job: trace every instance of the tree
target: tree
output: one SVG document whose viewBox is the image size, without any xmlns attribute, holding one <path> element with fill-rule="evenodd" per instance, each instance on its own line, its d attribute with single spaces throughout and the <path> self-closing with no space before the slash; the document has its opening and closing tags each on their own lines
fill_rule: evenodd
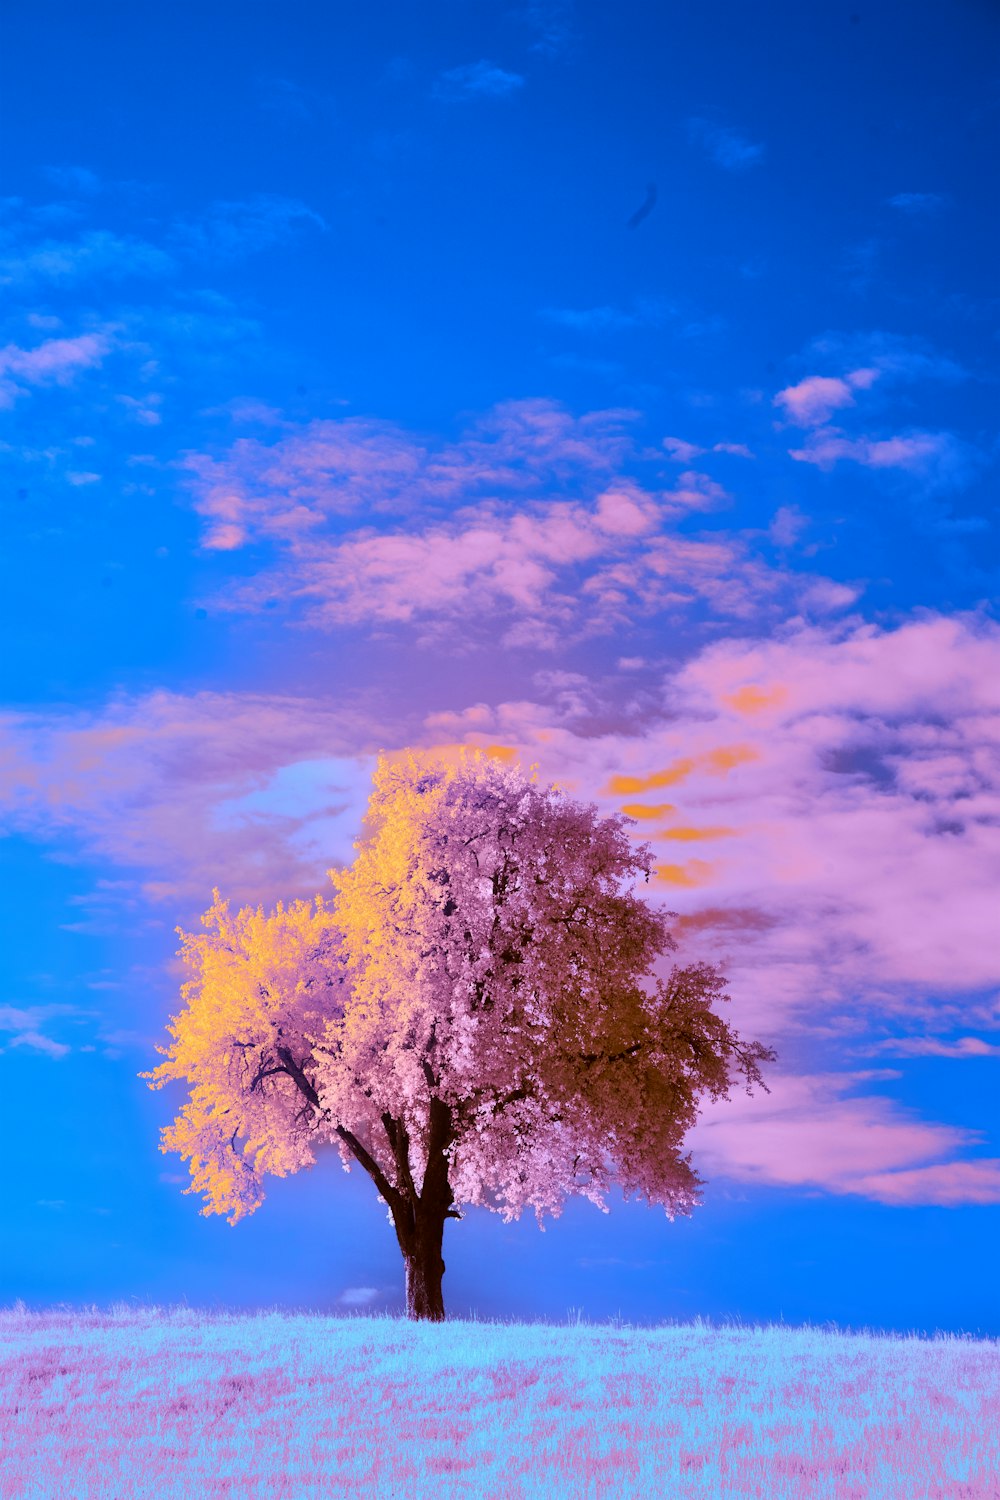
<svg viewBox="0 0 1000 1500">
<path fill-rule="evenodd" d="M 744 1042 L 716 1011 L 726 985 L 716 968 L 699 962 L 657 978 L 653 963 L 675 947 L 667 914 L 652 908 L 633 888 L 651 869 L 651 850 L 630 840 L 624 816 L 610 817 L 477 754 L 450 765 L 410 756 L 402 763 L 379 762 L 364 837 L 351 867 L 331 873 L 334 897 L 232 914 L 217 890 L 200 935 L 180 933 L 190 974 L 163 1063 L 146 1076 L 154 1089 L 176 1079 L 190 1084 L 190 1100 L 162 1137 L 161 1150 L 178 1152 L 191 1166 L 191 1191 L 205 1194 L 204 1213 L 227 1213 L 231 1224 L 260 1206 L 264 1174 L 283 1176 L 313 1163 L 318 1146 L 335 1144 L 347 1170 L 360 1163 L 387 1206 L 405 1264 L 407 1311 L 412 1318 L 443 1319 L 443 1231 L 464 1204 L 486 1207 L 512 1220 L 531 1207 L 540 1225 L 575 1193 L 602 1207 L 611 1184 L 665 1208 L 670 1219 L 697 1204 L 699 1180 L 681 1146 L 703 1096 L 726 1097 L 734 1075 L 761 1085 L 760 1064 L 775 1055 L 758 1042 Z"/>
</svg>

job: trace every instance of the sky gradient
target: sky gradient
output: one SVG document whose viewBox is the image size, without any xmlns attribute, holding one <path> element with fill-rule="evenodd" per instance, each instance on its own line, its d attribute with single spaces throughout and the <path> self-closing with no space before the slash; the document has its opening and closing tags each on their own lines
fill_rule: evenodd
<svg viewBox="0 0 1000 1500">
<path fill-rule="evenodd" d="M 580 1201 L 544 1233 L 476 1211 L 446 1232 L 448 1310 L 485 1316 L 768 1319 L 1000 1333 L 994 1261 L 1000 1246 L 1000 838 L 1000 629 L 997 624 L 997 242 L 994 183 L 1000 103 L 1000 12 L 985 0 L 821 4 L 461 3 L 120 5 L 8 0 L 1 17 L 0 484 L 4 563 L 0 803 L 3 945 L 0 1052 L 8 1185 L 0 1214 L 0 1300 L 400 1309 L 401 1258 L 372 1186 L 331 1159 L 272 1188 L 261 1212 L 236 1228 L 200 1216 L 157 1132 L 183 1102 L 139 1081 L 179 1004 L 175 926 L 194 927 L 216 884 L 234 903 L 310 897 L 352 852 L 377 751 L 461 743 L 500 747 L 606 811 L 629 811 L 659 859 L 654 898 L 676 912 L 683 956 L 726 963 L 734 1024 L 779 1050 L 769 1093 L 710 1108 L 689 1140 L 706 1199 L 689 1222 L 621 1202 L 606 1216 Z"/>
</svg>

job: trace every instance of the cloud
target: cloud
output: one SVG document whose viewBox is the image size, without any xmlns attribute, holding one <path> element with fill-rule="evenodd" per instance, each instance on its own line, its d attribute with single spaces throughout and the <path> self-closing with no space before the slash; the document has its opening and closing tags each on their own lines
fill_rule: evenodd
<svg viewBox="0 0 1000 1500">
<path fill-rule="evenodd" d="M 901 380 L 941 379 L 953 382 L 966 378 L 966 373 L 958 364 L 916 342 L 877 332 L 861 336 L 826 335 L 813 343 L 812 351 L 845 360 L 861 358 L 864 362 L 841 376 L 811 375 L 777 393 L 772 400 L 791 424 L 813 429 L 800 447 L 789 450 L 791 458 L 827 470 L 844 460 L 875 470 L 900 470 L 918 476 L 936 487 L 958 486 L 968 482 L 981 456 L 953 433 L 912 428 L 885 436 L 851 435 L 827 423 L 834 412 L 855 406 L 857 392 Z"/>
<path fill-rule="evenodd" d="M 321 890 L 330 864 L 350 857 L 368 792 L 371 760 L 366 748 L 378 744 L 376 732 L 341 704 L 273 695 L 200 693 L 189 696 L 158 692 L 141 697 L 119 699 L 92 714 L 8 715 L 0 722 L 0 823 L 46 841 L 59 840 L 114 868 L 138 872 L 139 878 L 121 882 L 102 877 L 95 892 L 80 901 L 89 914 L 78 930 L 107 930 L 119 913 L 204 903 L 217 882 L 237 899 L 269 900 Z M 37 1030 L 37 1018 L 16 1023 Z"/>
<path fill-rule="evenodd" d="M 831 1037 L 859 1033 L 874 1017 L 930 1021 L 934 1028 L 996 1024 L 982 995 L 1000 982 L 1000 938 L 993 896 L 1000 878 L 995 831 L 1000 818 L 1000 628 L 988 622 L 927 615 L 888 631 L 858 624 L 793 628 L 769 640 L 719 640 L 664 679 L 659 720 L 646 708 L 641 726 L 625 720 L 619 729 L 576 727 L 541 704 L 513 703 L 432 718 L 426 731 L 435 738 L 510 745 L 543 775 L 611 811 L 651 808 L 635 835 L 653 842 L 661 899 L 680 913 L 679 932 L 692 951 L 728 962 L 739 1013 L 769 1036 L 799 1029 Z M 681 830 L 700 830 L 704 841 L 685 846 Z"/>
<path fill-rule="evenodd" d="M 749 458 L 753 458 L 754 454 L 744 443 L 718 442 L 707 448 L 701 447 L 681 439 L 669 436 L 662 439 L 662 445 L 672 460 L 687 464 L 709 452 L 714 452 Z"/>
<path fill-rule="evenodd" d="M 524 87 L 525 81 L 523 76 L 506 70 L 488 60 L 481 60 L 474 63 L 464 64 L 441 73 L 436 80 L 433 91 L 435 97 L 448 102 L 465 102 L 481 98 L 492 99 L 510 97 Z"/>
<path fill-rule="evenodd" d="M 341 1305 L 349 1307 L 363 1307 L 371 1305 L 381 1295 L 378 1288 L 363 1286 L 346 1288 L 339 1296 L 338 1301 Z"/>
<path fill-rule="evenodd" d="M 176 261 L 163 250 L 143 240 L 130 236 L 123 236 L 104 230 L 91 230 L 74 239 L 62 241 L 47 240 L 0 257 L 0 284 L 19 287 L 41 282 L 66 285 L 94 278 L 113 280 L 162 277 L 176 270 Z"/>
<path fill-rule="evenodd" d="M 702 147 L 717 165 L 731 172 L 740 172 L 759 164 L 763 159 L 765 151 L 764 145 L 753 142 L 736 130 L 720 125 L 701 117 L 693 117 L 686 122 L 689 139 Z"/>
<path fill-rule="evenodd" d="M 714 509 L 731 501 L 732 497 L 722 486 L 705 474 L 689 469 L 679 476 L 674 488 L 663 492 L 663 500 L 685 510 L 702 511 Z"/>
<path fill-rule="evenodd" d="M 529 27 L 535 32 L 535 39 L 530 45 L 529 50 L 547 57 L 557 57 L 563 55 L 569 48 L 573 40 L 573 0 L 527 0 L 522 9 L 522 14 Z"/>
<path fill-rule="evenodd" d="M 857 366 L 877 371 L 882 386 L 892 381 L 942 380 L 953 384 L 968 378 L 968 372 L 951 357 L 941 354 L 925 341 L 915 337 L 905 337 L 879 330 L 849 334 L 828 332 L 812 341 L 807 355 L 837 362 L 847 369 Z"/>
<path fill-rule="evenodd" d="M 801 426 L 819 425 L 827 420 L 834 410 L 855 405 L 855 390 L 870 388 L 878 377 L 879 371 L 872 368 L 862 368 L 850 372 L 844 378 L 811 376 L 778 392 L 773 399 L 773 404 L 783 409 L 787 418 Z"/>
<path fill-rule="evenodd" d="M 932 215 L 941 211 L 948 201 L 945 195 L 928 192 L 902 192 L 890 197 L 887 201 L 893 207 L 911 216 Z"/>
<path fill-rule="evenodd" d="M 920 1057 L 940 1057 L 961 1059 L 1000 1056 L 1000 1045 L 988 1042 L 983 1038 L 975 1036 L 961 1036 L 949 1042 L 937 1037 L 924 1036 L 920 1037 L 903 1037 L 887 1039 L 872 1050 L 897 1056 Z"/>
<path fill-rule="evenodd" d="M 585 334 L 617 333 L 643 327 L 659 328 L 680 317 L 680 308 L 660 296 L 637 297 L 629 308 L 622 308 L 612 305 L 600 305 L 580 309 L 551 307 L 543 309 L 540 315 L 549 322 Z"/>
<path fill-rule="evenodd" d="M 44 169 L 46 177 L 61 191 L 91 196 L 99 192 L 102 186 L 102 181 L 98 175 L 88 168 L 82 166 L 69 164 L 65 165 L 49 166 Z"/>
<path fill-rule="evenodd" d="M 240 438 L 223 457 L 187 454 L 197 509 L 207 521 L 203 547 L 221 553 L 263 543 L 275 559 L 223 587 L 214 600 L 221 609 L 250 613 L 279 605 L 313 628 L 425 624 L 429 630 L 461 625 L 466 645 L 485 640 L 549 649 L 565 640 L 620 628 L 634 615 L 677 614 L 697 605 L 724 615 L 767 614 L 792 597 L 809 610 L 839 608 L 856 596 L 843 587 L 773 570 L 734 535 L 681 536 L 674 529 L 685 517 L 726 504 L 731 497 L 712 476 L 688 468 L 669 489 L 640 482 L 622 470 L 655 462 L 655 454 L 639 451 L 627 431 L 633 413 L 613 410 L 574 416 L 552 402 L 507 402 L 473 424 L 456 442 L 437 442 L 362 418 L 285 427 L 276 442 Z"/>
<path fill-rule="evenodd" d="M 69 1053 L 70 1047 L 35 1031 L 29 1031 L 13 1036 L 8 1045 L 12 1047 L 27 1047 L 33 1050 L 41 1052 L 55 1059 L 60 1059 Z"/>
<path fill-rule="evenodd" d="M 592 333 L 621 332 L 641 325 L 636 314 L 610 305 L 602 305 L 584 309 L 561 308 L 544 308 L 540 315 L 549 322 L 581 332 Z"/>
<path fill-rule="evenodd" d="M 327 226 L 321 215 L 300 200 L 272 194 L 257 194 L 246 199 L 215 202 L 203 215 L 176 221 L 170 232 L 171 241 L 181 251 L 200 259 L 228 261 L 269 249 L 292 240 L 305 229 L 312 227 L 325 231 Z"/>
<path fill-rule="evenodd" d="M 789 450 L 790 458 L 828 471 L 844 460 L 875 470 L 901 470 L 924 478 L 937 486 L 959 486 L 967 481 L 976 464 L 976 453 L 952 433 L 914 430 L 882 438 L 864 436 L 853 438 L 833 427 L 820 429 L 809 435 L 803 447 Z"/>
<path fill-rule="evenodd" d="M 28 350 L 12 343 L 0 349 L 0 408 L 9 407 L 21 396 L 36 388 L 69 385 L 83 371 L 100 365 L 113 346 L 109 332 L 92 332 L 73 337 L 50 339 Z"/>
<path fill-rule="evenodd" d="M 556 404 L 541 399 L 502 403 L 478 421 L 455 443 L 437 443 L 386 423 L 368 419 L 318 420 L 299 428 L 286 423 L 284 434 L 271 444 L 252 439 L 239 439 L 222 459 L 199 453 L 188 453 L 182 464 L 191 475 L 196 508 L 210 523 L 204 545 L 224 551 L 257 539 L 285 540 L 307 534 L 334 516 L 413 513 L 441 510 L 485 492 L 522 494 L 543 485 L 558 490 L 581 478 L 608 477 L 635 446 L 626 428 L 637 414 L 620 409 L 592 412 L 577 418 Z"/>
<path fill-rule="evenodd" d="M 87 1014 L 72 1005 L 56 1005 L 19 1007 L 8 1005 L 0 1005 L 0 1033 L 13 1033 L 5 1045 L 12 1047 L 25 1047 L 59 1060 L 70 1052 L 70 1046 L 52 1038 L 41 1030 L 47 1021 L 57 1017 L 77 1017 Z"/>
<path fill-rule="evenodd" d="M 975 1204 L 986 1205 L 1000 1203 L 1000 1159 L 979 1159 L 967 1161 L 954 1161 L 887 1173 L 868 1174 L 853 1190 L 889 1206 L 933 1206 L 953 1207 Z"/>
<path fill-rule="evenodd" d="M 678 337 L 697 340 L 715 336 L 726 328 L 726 321 L 718 314 L 706 315 L 660 296 L 642 296 L 634 299 L 628 307 L 605 304 L 581 308 L 548 307 L 541 309 L 539 315 L 549 323 L 588 336 L 622 333 L 645 328 L 662 328 L 669 325 Z"/>
<path fill-rule="evenodd" d="M 503 643 L 551 649 L 572 637 L 609 631 L 641 614 L 683 610 L 702 599 L 718 613 L 752 614 L 781 589 L 781 581 L 730 539 L 676 538 L 662 533 L 665 519 L 679 510 L 712 506 L 723 492 L 706 477 L 687 474 L 682 488 L 664 493 L 660 500 L 627 483 L 604 490 L 590 505 L 551 501 L 505 506 L 489 501 L 463 508 L 454 518 L 416 529 L 358 533 L 341 538 L 306 538 L 294 544 L 292 560 L 232 586 L 216 600 L 218 607 L 255 612 L 277 597 L 285 607 L 303 610 L 306 624 L 324 629 L 363 624 L 409 625 L 420 621 L 461 624 L 465 641 L 497 639 L 496 617 L 508 621 L 501 631 Z"/>
<path fill-rule="evenodd" d="M 923 1121 L 882 1096 L 844 1097 L 865 1075 L 770 1076 L 770 1095 L 736 1095 L 729 1101 L 708 1105 L 688 1139 L 696 1167 L 740 1181 L 787 1187 L 814 1188 L 837 1194 L 853 1194 L 891 1205 L 910 1206 L 1000 1202 L 1000 1160 L 955 1160 L 955 1153 L 978 1142 L 973 1132 Z"/>
</svg>

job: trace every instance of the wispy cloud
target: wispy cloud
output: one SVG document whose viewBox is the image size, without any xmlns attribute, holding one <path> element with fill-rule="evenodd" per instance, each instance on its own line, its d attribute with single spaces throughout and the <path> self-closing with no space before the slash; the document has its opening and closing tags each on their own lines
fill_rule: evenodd
<svg viewBox="0 0 1000 1500">
<path fill-rule="evenodd" d="M 574 5 L 573 0 L 526 0 L 521 13 L 534 34 L 534 39 L 530 44 L 531 51 L 547 57 L 559 57 L 566 53 L 573 41 L 573 21 Z"/>
<path fill-rule="evenodd" d="M 702 117 L 692 117 L 687 122 L 687 131 L 690 140 L 702 147 L 717 165 L 728 171 L 741 172 L 759 164 L 763 159 L 766 150 L 763 145 L 752 141 L 740 132 Z"/>
<path fill-rule="evenodd" d="M 752 459 L 754 455 L 747 445 L 741 443 L 725 442 L 717 442 L 706 448 L 672 436 L 662 438 L 662 447 L 674 461 L 687 464 L 708 453 L 720 453 Z"/>
<path fill-rule="evenodd" d="M 170 230 L 170 241 L 182 252 L 201 258 L 225 261 L 256 253 L 290 241 L 306 228 L 324 230 L 328 227 L 321 215 L 300 200 L 272 194 L 259 194 L 242 200 L 217 201 L 204 214 L 177 221 Z"/>
<path fill-rule="evenodd" d="M 93 196 L 101 190 L 103 183 L 99 175 L 87 167 L 71 164 L 49 166 L 44 169 L 45 175 L 60 191 L 89 196 Z"/>
<path fill-rule="evenodd" d="M 473 63 L 463 64 L 441 73 L 435 81 L 433 92 L 436 98 L 449 102 L 467 102 L 479 99 L 497 99 L 511 97 L 523 88 L 526 80 L 522 75 L 505 69 L 493 62 L 484 59 Z"/>
<path fill-rule="evenodd" d="M 124 913 L 154 910 L 163 901 L 173 909 L 206 899 L 215 883 L 224 883 L 237 899 L 268 900 L 320 890 L 330 863 L 349 856 L 367 794 L 371 764 L 362 746 L 377 745 L 377 730 L 340 704 L 262 694 L 204 693 L 188 696 L 157 692 L 144 697 L 118 699 L 94 714 L 8 715 L 0 725 L 0 824 L 49 840 L 70 834 L 89 853 L 112 867 L 78 903 L 85 915 L 73 925 L 80 931 L 107 930 Z M 39 1015 L 6 1012 L 8 1021 L 22 1031 L 39 1030 Z"/>
<path fill-rule="evenodd" d="M 209 522 L 204 546 L 221 553 L 262 541 L 274 548 L 275 562 L 222 589 L 215 602 L 225 609 L 254 612 L 277 604 L 314 627 L 423 623 L 428 629 L 460 625 L 467 646 L 479 638 L 553 649 L 560 641 L 619 628 L 631 614 L 677 613 L 698 604 L 729 616 L 766 612 L 793 594 L 802 605 L 818 603 L 814 580 L 779 574 L 751 554 L 741 538 L 677 536 L 675 526 L 690 514 L 715 509 L 732 498 L 713 477 L 691 467 L 665 488 L 655 472 L 645 484 L 627 472 L 627 461 L 646 462 L 626 432 L 630 414 L 614 410 L 575 417 L 551 402 L 507 403 L 479 421 L 455 443 L 436 444 L 382 424 L 351 420 L 292 429 L 273 444 L 241 439 L 224 459 L 192 454 L 185 460 L 195 482 L 196 506 Z M 345 519 L 362 510 L 368 525 L 348 530 Z"/>
<path fill-rule="evenodd" d="M 735 1095 L 730 1102 L 708 1105 L 690 1137 L 696 1165 L 737 1180 L 790 1187 L 817 1187 L 834 1194 L 853 1194 L 896 1206 L 1000 1203 L 1000 1160 L 962 1160 L 955 1153 L 979 1143 L 973 1132 L 921 1120 L 883 1096 L 848 1096 L 864 1076 L 825 1074 L 808 1076 L 777 1076 L 769 1080 L 770 1095 L 762 1099 Z"/>
<path fill-rule="evenodd" d="M 624 308 L 609 304 L 580 308 L 547 307 L 541 310 L 540 316 L 548 322 L 577 332 L 596 335 L 622 332 L 640 328 L 660 328 L 681 318 L 681 311 L 677 305 L 662 297 L 647 296 L 636 298 L 629 307 Z"/>
<path fill-rule="evenodd" d="M 136 237 L 95 229 L 68 240 L 46 240 L 11 251 L 0 257 L 0 283 L 13 287 L 25 287 L 37 283 L 69 284 L 91 279 L 115 280 L 158 278 L 176 271 L 176 262 L 173 257 L 157 246 Z"/>
<path fill-rule="evenodd" d="M 76 1017 L 85 1013 L 70 1005 L 56 1005 L 19 1007 L 0 1004 L 0 1034 L 5 1034 L 4 1046 L 0 1046 L 0 1052 L 6 1047 L 26 1048 L 42 1053 L 56 1060 L 63 1058 L 72 1050 L 70 1046 L 53 1038 L 42 1029 L 48 1021 L 55 1018 Z"/>
<path fill-rule="evenodd" d="M 836 362 L 842 369 L 869 368 L 877 371 L 881 388 L 889 384 L 929 380 L 957 383 L 968 379 L 968 373 L 955 359 L 938 351 L 925 340 L 888 333 L 882 329 L 858 333 L 827 332 L 810 343 L 806 358 L 820 357 L 826 362 Z"/>
<path fill-rule="evenodd" d="M 44 1034 L 34 1031 L 28 1031 L 13 1036 L 7 1044 L 11 1047 L 26 1047 L 31 1050 L 40 1052 L 57 1060 L 67 1056 L 71 1049 L 68 1045 L 60 1043 Z"/>
<path fill-rule="evenodd" d="M 484 494 L 523 494 L 544 485 L 550 492 L 583 479 L 605 483 L 634 445 L 628 429 L 637 414 L 620 408 L 593 412 L 577 418 L 552 401 L 533 400 L 503 403 L 474 424 L 457 443 L 442 443 L 373 419 L 318 420 L 299 428 L 288 423 L 275 443 L 241 438 L 222 459 L 189 453 L 183 462 L 192 476 L 196 508 L 209 521 L 205 546 L 226 551 L 255 539 L 288 539 L 311 532 L 328 518 L 343 515 L 409 515 L 446 509 Z"/>
<path fill-rule="evenodd" d="M 676 336 L 689 339 L 699 339 L 718 335 L 726 326 L 724 318 L 716 314 L 705 314 L 661 296 L 648 295 L 636 297 L 627 307 L 608 304 L 579 308 L 546 307 L 540 310 L 540 316 L 549 323 L 587 336 L 613 335 L 640 329 L 656 329 L 669 327 Z"/>
<path fill-rule="evenodd" d="M 915 1057 L 940 1057 L 956 1059 L 964 1059 L 1000 1056 L 1000 1044 L 991 1043 L 978 1036 L 967 1035 L 950 1040 L 929 1036 L 889 1038 L 880 1043 L 872 1050 L 896 1056 Z"/>
<path fill-rule="evenodd" d="M 789 452 L 794 460 L 828 470 L 844 459 L 873 470 L 901 470 L 920 477 L 939 487 L 958 487 L 966 482 L 977 465 L 974 450 L 951 433 L 914 430 L 882 438 L 850 437 L 835 428 L 820 428 L 809 436 L 804 446 Z"/>
<path fill-rule="evenodd" d="M 893 207 L 911 216 L 933 215 L 941 211 L 946 205 L 948 200 L 945 195 L 931 192 L 900 192 L 889 198 L 888 203 Z"/>
<path fill-rule="evenodd" d="M 0 349 L 0 408 L 12 406 L 16 399 L 37 387 L 68 386 L 82 372 L 100 365 L 112 347 L 111 332 L 107 330 L 63 338 L 50 339 L 28 349 L 11 343 Z"/>
</svg>

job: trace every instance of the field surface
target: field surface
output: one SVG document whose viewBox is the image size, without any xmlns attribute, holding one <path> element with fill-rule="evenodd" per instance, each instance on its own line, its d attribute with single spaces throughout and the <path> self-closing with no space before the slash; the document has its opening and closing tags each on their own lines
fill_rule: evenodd
<svg viewBox="0 0 1000 1500">
<path fill-rule="evenodd" d="M 0 1312 L 0 1492 L 4 1500 L 217 1500 L 303 1500 L 471 1497 L 636 1500 L 807 1500 L 1000 1500 L 1000 1344 L 961 1338 L 894 1338 L 776 1327 L 667 1326 L 653 1329 L 460 1322 L 421 1326 L 393 1319 L 267 1314 L 247 1317 L 130 1309 L 110 1312 Z"/>
</svg>

